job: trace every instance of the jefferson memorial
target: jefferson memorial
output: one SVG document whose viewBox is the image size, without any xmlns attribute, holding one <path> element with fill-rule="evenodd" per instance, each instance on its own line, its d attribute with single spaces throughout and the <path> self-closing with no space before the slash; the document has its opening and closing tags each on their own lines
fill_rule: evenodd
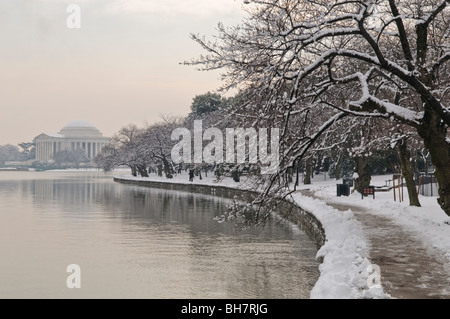
<svg viewBox="0 0 450 319">
<path fill-rule="evenodd" d="M 109 143 L 110 139 L 106 137 L 94 126 L 90 123 L 83 121 L 72 121 L 63 128 L 56 134 L 41 134 L 34 139 L 36 150 L 36 160 L 43 161 L 47 161 L 54 160 L 56 153 L 62 151 L 69 151 L 82 150 L 91 162 L 95 159 L 96 155 L 99 154 L 104 146 Z"/>
</svg>

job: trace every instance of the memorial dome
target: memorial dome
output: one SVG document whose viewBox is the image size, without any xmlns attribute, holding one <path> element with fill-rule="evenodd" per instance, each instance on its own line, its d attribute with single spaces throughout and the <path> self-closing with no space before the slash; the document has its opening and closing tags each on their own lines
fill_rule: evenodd
<svg viewBox="0 0 450 319">
<path fill-rule="evenodd" d="M 88 122 L 80 120 L 76 120 L 78 121 L 72 121 L 65 126 L 59 133 L 60 134 L 66 137 L 100 137 L 104 135 L 95 127 L 95 126 Z"/>
</svg>

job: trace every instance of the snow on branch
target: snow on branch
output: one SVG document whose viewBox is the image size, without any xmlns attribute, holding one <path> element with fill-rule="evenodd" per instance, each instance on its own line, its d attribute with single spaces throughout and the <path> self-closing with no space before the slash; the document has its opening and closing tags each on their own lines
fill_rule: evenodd
<svg viewBox="0 0 450 319">
<path fill-rule="evenodd" d="M 361 110 L 370 112 L 372 113 L 375 109 L 381 114 L 385 114 L 396 118 L 403 122 L 407 122 L 413 125 L 418 125 L 420 121 L 423 116 L 423 112 L 416 112 L 411 110 L 389 102 L 380 100 L 371 94 L 369 90 L 368 80 L 372 73 L 374 69 L 372 69 L 365 74 L 358 72 L 355 75 L 359 80 L 361 87 L 362 97 L 357 101 L 353 101 L 349 103 L 350 107 L 354 110 Z"/>
</svg>

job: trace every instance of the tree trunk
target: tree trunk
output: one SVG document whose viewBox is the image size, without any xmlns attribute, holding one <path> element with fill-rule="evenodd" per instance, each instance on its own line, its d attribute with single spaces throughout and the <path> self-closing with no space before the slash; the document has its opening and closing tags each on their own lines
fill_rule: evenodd
<svg viewBox="0 0 450 319">
<path fill-rule="evenodd" d="M 291 184 L 293 181 L 293 169 L 294 168 L 290 167 L 288 169 L 287 167 L 286 178 L 286 182 L 287 184 Z"/>
<path fill-rule="evenodd" d="M 337 180 L 341 178 L 341 168 L 343 160 L 343 156 L 342 152 L 339 152 L 338 159 L 335 166 L 334 178 Z"/>
<path fill-rule="evenodd" d="M 133 174 L 131 175 L 136 177 L 137 175 L 137 171 L 135 166 L 134 165 L 130 165 L 131 171 L 132 173 Z"/>
<path fill-rule="evenodd" d="M 447 129 L 440 119 L 431 109 L 432 108 L 425 106 L 425 113 L 423 123 L 418 130 L 419 135 L 423 138 L 425 146 L 427 147 L 430 153 L 432 162 L 435 168 L 435 176 L 439 185 L 439 195 L 438 202 L 439 204 L 446 214 L 450 216 L 450 143 L 446 141 Z"/>
<path fill-rule="evenodd" d="M 160 177 L 162 177 L 162 172 L 163 170 L 162 165 L 163 164 L 159 163 L 157 165 L 157 175 Z"/>
<path fill-rule="evenodd" d="M 298 187 L 299 185 L 299 180 L 300 166 L 300 162 L 298 161 L 296 161 L 295 167 L 296 173 L 296 177 L 295 186 Z"/>
<path fill-rule="evenodd" d="M 402 139 L 398 144 L 399 153 L 399 157 L 402 169 L 403 176 L 405 177 L 406 184 L 408 191 L 409 196 L 410 206 L 414 206 L 421 207 L 418 197 L 416 186 L 414 180 L 414 173 L 411 164 L 409 160 L 407 149 L 407 143 L 406 139 Z"/>
<path fill-rule="evenodd" d="M 305 173 L 304 178 L 304 184 L 307 185 L 311 184 L 311 175 L 313 167 L 312 162 L 312 158 L 308 158 L 306 161 Z"/>
<path fill-rule="evenodd" d="M 149 177 L 149 175 L 148 175 L 146 167 L 143 165 L 137 165 L 136 167 L 139 173 L 142 177 Z"/>
<path fill-rule="evenodd" d="M 166 155 L 162 155 L 162 159 L 163 165 L 164 173 L 166 177 L 166 178 L 171 179 L 173 178 L 173 172 L 172 167 L 165 156 Z"/>
<path fill-rule="evenodd" d="M 355 160 L 356 165 L 355 170 L 357 172 L 358 176 L 355 180 L 355 188 L 359 193 L 363 194 L 363 188 L 366 187 L 370 186 L 371 178 L 371 177 L 368 164 L 368 157 L 364 157 L 362 156 L 360 157 L 356 157 Z"/>
</svg>

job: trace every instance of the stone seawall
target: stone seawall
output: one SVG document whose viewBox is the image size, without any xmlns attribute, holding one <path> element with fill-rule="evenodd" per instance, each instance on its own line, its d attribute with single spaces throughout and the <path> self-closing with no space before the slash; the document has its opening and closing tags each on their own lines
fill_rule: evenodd
<svg viewBox="0 0 450 319">
<path fill-rule="evenodd" d="M 236 196 L 240 199 L 248 201 L 257 196 L 257 192 L 248 190 L 238 189 L 217 185 L 188 184 L 147 180 L 129 179 L 117 177 L 114 177 L 114 181 L 119 183 L 136 185 L 154 188 L 173 190 L 219 196 L 227 198 L 235 198 Z M 279 203 L 279 207 L 277 213 L 282 217 L 296 224 L 320 247 L 324 244 L 326 239 L 325 232 L 320 222 L 315 216 L 299 207 L 299 206 L 287 200 Z"/>
</svg>

